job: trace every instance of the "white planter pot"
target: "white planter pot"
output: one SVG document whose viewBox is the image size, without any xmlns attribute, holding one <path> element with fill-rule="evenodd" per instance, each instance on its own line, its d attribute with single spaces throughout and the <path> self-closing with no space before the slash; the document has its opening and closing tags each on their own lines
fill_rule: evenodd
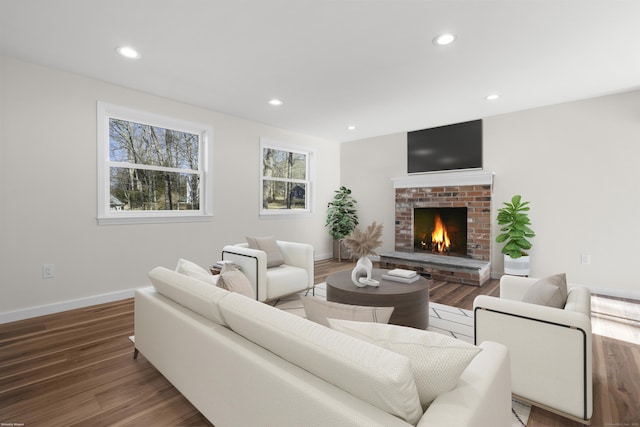
<svg viewBox="0 0 640 427">
<path fill-rule="evenodd" d="M 505 254 L 504 257 L 504 273 L 509 275 L 524 276 L 529 276 L 530 270 L 530 256 L 521 256 L 520 258 L 516 259 L 511 258 L 510 256 Z"/>
</svg>

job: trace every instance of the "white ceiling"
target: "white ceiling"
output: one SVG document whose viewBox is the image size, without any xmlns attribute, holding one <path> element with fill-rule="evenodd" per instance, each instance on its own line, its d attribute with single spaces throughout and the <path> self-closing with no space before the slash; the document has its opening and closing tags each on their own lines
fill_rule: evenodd
<svg viewBox="0 0 640 427">
<path fill-rule="evenodd" d="M 0 0 L 0 53 L 224 113 L 330 140 L 346 141 L 476 119 L 503 113 L 640 88 L 640 0 L 181 0 Z M 136 47 L 142 58 L 129 61 L 117 55 L 114 48 L 126 44 Z M 458 35 L 455 44 L 436 48 L 431 41 L 441 31 Z M 281 98 L 285 104 L 276 108 L 266 104 L 271 97 Z M 495 92 L 502 96 L 491 103 L 483 97 Z M 346 130 L 347 125 L 357 125 L 357 130 Z"/>
</svg>

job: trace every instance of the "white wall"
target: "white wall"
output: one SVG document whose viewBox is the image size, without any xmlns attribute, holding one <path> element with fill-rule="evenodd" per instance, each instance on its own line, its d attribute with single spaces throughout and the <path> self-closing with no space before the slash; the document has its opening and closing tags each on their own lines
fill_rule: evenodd
<svg viewBox="0 0 640 427">
<path fill-rule="evenodd" d="M 225 244 L 243 241 L 246 235 L 273 235 L 280 239 L 306 242 L 314 245 L 317 258 L 330 257 L 331 240 L 324 225 L 326 205 L 339 185 L 339 143 L 309 137 L 70 74 L 25 63 L 0 56 L 0 293 L 0 322 L 130 295 L 133 288 L 147 285 L 146 272 L 157 265 L 173 268 L 180 256 L 206 267 L 219 259 L 221 250 Z M 97 226 L 96 219 L 96 104 L 97 100 L 192 121 L 211 124 L 214 131 L 214 218 L 212 222 L 196 223 Z M 262 220 L 258 219 L 259 197 L 259 137 L 315 149 L 316 161 L 315 211 L 310 217 Z M 47 263 L 55 264 L 55 279 L 42 279 L 41 266 Z"/>
<path fill-rule="evenodd" d="M 640 198 L 640 90 L 625 93 L 485 118 L 484 123 L 484 170 L 496 172 L 492 215 L 494 236 L 497 230 L 495 210 L 515 194 L 520 194 L 531 203 L 532 226 L 537 235 L 533 240 L 531 276 L 538 277 L 565 271 L 570 282 L 587 286 L 596 291 L 613 295 L 640 298 L 640 288 L 635 261 L 638 255 Z M 364 218 L 384 218 L 386 224 L 393 220 L 394 194 L 390 179 L 406 175 L 406 134 L 402 133 L 343 144 L 341 162 L 342 184 L 352 188 Z M 492 268 L 494 277 L 504 271 L 499 245 L 494 244 L 492 250 Z M 393 229 L 386 227 L 381 252 L 393 250 Z M 581 254 L 590 254 L 591 264 L 581 264 Z"/>
<path fill-rule="evenodd" d="M 358 202 L 357 207 L 360 225 L 364 228 L 373 221 L 383 224 L 382 246 L 376 250 L 377 254 L 393 251 L 395 242 L 395 192 L 391 179 L 406 175 L 406 133 L 403 133 L 365 139 L 341 144 L 341 184 L 346 186 L 352 190 L 354 199 Z"/>
</svg>

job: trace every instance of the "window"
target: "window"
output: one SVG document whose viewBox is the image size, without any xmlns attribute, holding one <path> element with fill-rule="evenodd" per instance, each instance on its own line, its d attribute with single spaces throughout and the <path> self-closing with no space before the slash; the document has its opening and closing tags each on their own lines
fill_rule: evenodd
<svg viewBox="0 0 640 427">
<path fill-rule="evenodd" d="M 269 140 L 262 138 L 260 146 L 261 152 L 261 215 L 304 214 L 311 212 L 311 169 L 312 151 L 298 148 L 287 147 Z"/>
<path fill-rule="evenodd" d="M 159 116 L 99 102 L 98 107 L 98 220 L 99 224 L 121 223 L 210 220 L 212 213 L 212 174 L 210 170 L 210 158 L 212 129 L 207 126 Z"/>
</svg>

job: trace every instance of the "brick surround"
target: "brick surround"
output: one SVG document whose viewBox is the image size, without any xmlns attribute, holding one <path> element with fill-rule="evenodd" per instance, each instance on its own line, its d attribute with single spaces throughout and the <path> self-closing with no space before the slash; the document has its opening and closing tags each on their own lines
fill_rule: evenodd
<svg viewBox="0 0 640 427">
<path fill-rule="evenodd" d="M 431 207 L 435 208 L 448 207 L 467 207 L 467 256 L 472 259 L 489 261 L 491 240 L 490 221 L 492 190 L 490 183 L 481 185 L 465 185 L 401 188 L 396 188 L 395 193 L 395 251 L 402 252 L 413 252 L 413 212 L 414 208 Z"/>
<path fill-rule="evenodd" d="M 401 268 L 414 270 L 424 276 L 437 280 L 478 286 L 483 286 L 490 278 L 491 225 L 490 221 L 494 173 L 485 171 L 459 171 L 461 172 L 412 175 L 393 179 L 395 191 L 395 250 L 387 254 L 380 254 L 380 263 L 382 268 Z M 453 207 L 467 207 L 467 257 L 435 254 L 419 251 L 414 252 L 413 244 L 414 234 L 414 208 L 450 208 Z"/>
</svg>

